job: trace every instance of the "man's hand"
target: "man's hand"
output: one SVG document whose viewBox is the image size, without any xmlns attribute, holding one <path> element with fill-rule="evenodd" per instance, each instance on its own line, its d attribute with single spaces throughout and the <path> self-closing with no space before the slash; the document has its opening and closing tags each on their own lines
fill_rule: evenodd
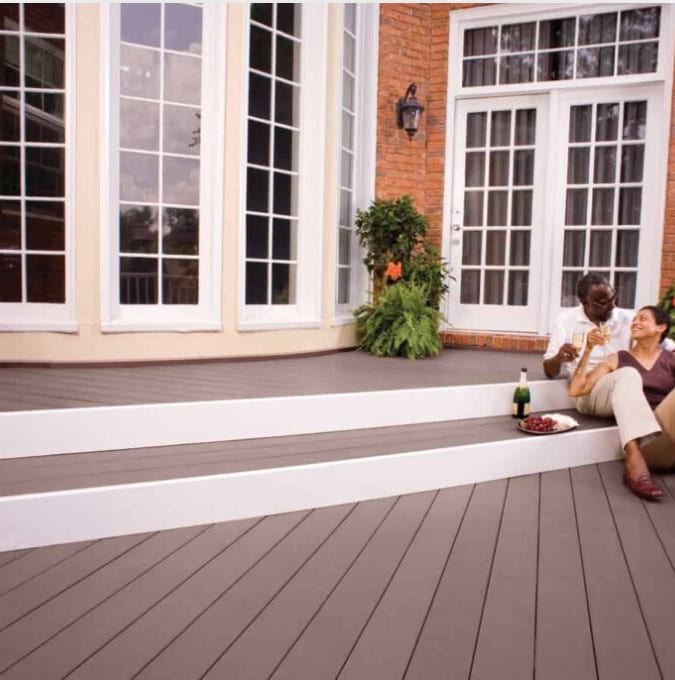
<svg viewBox="0 0 675 680">
<path fill-rule="evenodd" d="M 578 356 L 578 351 L 573 344 L 569 343 L 564 343 L 560 348 L 557 353 L 556 358 L 559 362 L 564 363 L 569 362 L 575 360 Z"/>
</svg>

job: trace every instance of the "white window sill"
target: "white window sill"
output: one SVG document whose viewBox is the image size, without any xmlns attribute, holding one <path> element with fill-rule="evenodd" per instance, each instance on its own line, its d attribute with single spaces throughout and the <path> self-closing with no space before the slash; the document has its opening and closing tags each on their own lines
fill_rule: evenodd
<svg viewBox="0 0 675 680">
<path fill-rule="evenodd" d="M 79 333 L 79 324 L 75 322 L 18 322 L 14 323 L 8 322 L 0 323 L 0 332 L 44 332 L 75 333 Z"/>
<path fill-rule="evenodd" d="M 159 322 L 155 323 L 139 322 L 118 321 L 102 322 L 100 330 L 104 333 L 148 332 L 172 332 L 181 333 L 222 331 L 223 327 L 220 322 L 211 322 L 207 321 L 203 322 L 183 323 Z"/>
<path fill-rule="evenodd" d="M 242 332 L 263 331 L 277 330 L 298 329 L 312 329 L 321 328 L 321 322 L 316 320 L 308 321 L 290 321 L 286 322 L 278 321 L 270 321 L 266 322 L 262 321 L 251 321 L 241 322 L 237 329 Z"/>
<path fill-rule="evenodd" d="M 350 325 L 354 325 L 356 322 L 356 318 L 352 315 L 346 315 L 342 316 L 338 316 L 333 319 L 332 325 L 333 327 Z"/>
</svg>

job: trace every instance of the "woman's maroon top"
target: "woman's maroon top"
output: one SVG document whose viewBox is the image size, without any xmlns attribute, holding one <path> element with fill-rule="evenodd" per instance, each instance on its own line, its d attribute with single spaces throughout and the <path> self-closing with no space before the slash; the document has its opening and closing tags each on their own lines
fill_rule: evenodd
<svg viewBox="0 0 675 680">
<path fill-rule="evenodd" d="M 675 387 L 675 356 L 671 351 L 662 350 L 652 369 L 647 370 L 627 351 L 618 351 L 618 367 L 632 367 L 637 369 L 641 375 L 643 382 L 643 389 L 648 402 L 653 410 Z"/>
</svg>

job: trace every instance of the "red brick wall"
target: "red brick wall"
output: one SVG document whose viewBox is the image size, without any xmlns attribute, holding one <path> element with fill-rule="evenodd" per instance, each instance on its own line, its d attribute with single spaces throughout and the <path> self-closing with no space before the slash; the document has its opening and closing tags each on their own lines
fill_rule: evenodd
<svg viewBox="0 0 675 680">
<path fill-rule="evenodd" d="M 667 184 L 666 205 L 664 219 L 663 248 L 661 262 L 661 288 L 662 292 L 675 281 L 675 106 L 673 106 L 670 124 L 670 143 L 667 176 Z M 673 90 L 673 98 L 675 102 L 675 80 Z"/>
</svg>

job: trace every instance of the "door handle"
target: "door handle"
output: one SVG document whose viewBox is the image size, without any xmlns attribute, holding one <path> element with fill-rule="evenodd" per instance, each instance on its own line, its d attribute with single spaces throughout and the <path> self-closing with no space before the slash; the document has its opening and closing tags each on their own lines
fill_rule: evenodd
<svg viewBox="0 0 675 680">
<path fill-rule="evenodd" d="M 457 232 L 461 230 L 461 226 L 458 224 L 452 224 L 451 227 L 453 231 Z"/>
</svg>

